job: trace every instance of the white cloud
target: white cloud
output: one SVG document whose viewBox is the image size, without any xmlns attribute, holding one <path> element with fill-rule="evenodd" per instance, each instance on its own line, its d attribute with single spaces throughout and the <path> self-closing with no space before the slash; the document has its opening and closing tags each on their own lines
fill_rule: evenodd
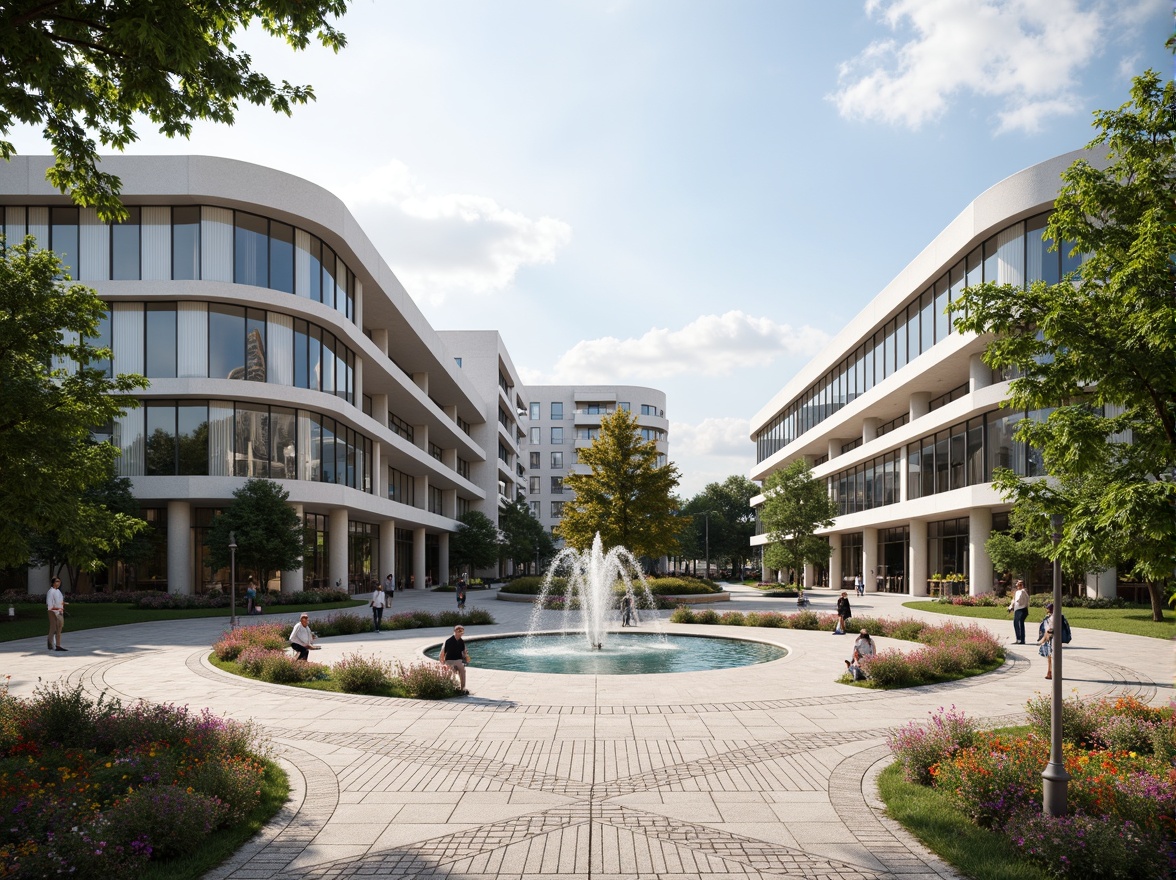
<svg viewBox="0 0 1176 880">
<path fill-rule="evenodd" d="M 553 262 L 557 252 L 571 240 L 571 226 L 550 216 L 534 219 L 503 207 L 490 197 L 468 194 L 429 192 L 402 162 L 392 161 L 360 179 L 342 195 L 408 290 L 417 300 L 437 304 L 454 294 L 488 294 L 508 288 L 522 267 Z"/>
<path fill-rule="evenodd" d="M 560 357 L 548 382 L 613 383 L 635 378 L 650 381 L 684 374 L 726 376 L 738 369 L 765 366 L 780 356 L 813 355 L 828 342 L 828 334 L 810 327 L 794 328 L 767 318 L 756 318 L 737 310 L 720 315 L 704 315 L 680 329 L 654 328 L 638 338 L 622 339 L 607 337 L 579 342 Z"/>
<path fill-rule="evenodd" d="M 754 446 L 749 438 L 750 424 L 747 419 L 733 418 L 708 418 L 697 424 L 671 421 L 669 440 L 670 458 L 679 468 L 681 476 L 678 494 L 685 498 L 695 496 L 711 482 L 721 482 L 733 474 L 746 475 L 754 463 Z"/>
<path fill-rule="evenodd" d="M 1003 107 L 995 111 L 999 130 L 1037 130 L 1046 117 L 1076 113 L 1081 109 L 1078 76 L 1105 48 L 1114 30 L 1133 29 L 1164 0 L 867 0 L 866 13 L 879 18 L 897 37 L 873 42 L 860 55 L 840 67 L 840 87 L 831 97 L 843 117 L 887 122 L 916 129 L 944 113 L 953 99 L 968 93 L 997 100 Z"/>
</svg>

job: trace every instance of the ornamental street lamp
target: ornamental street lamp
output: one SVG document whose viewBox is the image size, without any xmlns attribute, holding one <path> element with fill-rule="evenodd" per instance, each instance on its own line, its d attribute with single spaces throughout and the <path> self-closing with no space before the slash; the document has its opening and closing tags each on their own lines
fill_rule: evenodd
<svg viewBox="0 0 1176 880">
<path fill-rule="evenodd" d="M 235 532 L 230 531 L 229 546 L 231 561 L 230 582 L 231 609 L 230 624 L 231 628 L 236 626 L 238 622 L 235 610 L 235 557 L 237 546 L 235 539 Z"/>
<path fill-rule="evenodd" d="M 1070 776 L 1065 770 L 1062 749 L 1062 642 L 1063 628 L 1060 624 L 1061 614 L 1061 574 L 1058 548 L 1062 537 L 1063 516 L 1055 513 L 1051 516 L 1052 540 L 1054 551 L 1053 566 L 1052 661 L 1051 732 L 1050 759 L 1042 773 L 1043 783 L 1043 812 L 1049 817 L 1061 817 L 1067 815 L 1067 793 Z"/>
</svg>

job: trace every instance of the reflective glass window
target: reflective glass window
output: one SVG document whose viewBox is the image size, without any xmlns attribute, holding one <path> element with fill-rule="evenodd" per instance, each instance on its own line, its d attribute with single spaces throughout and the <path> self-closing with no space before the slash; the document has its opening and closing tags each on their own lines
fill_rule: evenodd
<svg viewBox="0 0 1176 880">
<path fill-rule="evenodd" d="M 562 444 L 564 441 L 564 429 L 561 427 L 551 427 L 551 444 L 556 445 Z"/>
<path fill-rule="evenodd" d="M 976 286 L 982 282 L 982 249 L 979 246 L 967 255 L 965 268 L 966 274 L 965 286 L 968 287 Z"/>
<path fill-rule="evenodd" d="M 176 280 L 198 280 L 200 276 L 200 232 L 201 210 L 199 206 L 184 206 L 172 208 L 172 277 Z"/>
<path fill-rule="evenodd" d="M 209 438 L 208 407 L 204 404 L 194 405 L 182 404 L 177 407 L 177 438 L 179 475 L 207 475 L 209 471 Z"/>
<path fill-rule="evenodd" d="M 324 393 L 335 394 L 336 365 L 335 340 L 334 335 L 324 331 L 322 335 L 322 359 L 321 378 L 322 384 L 321 389 Z"/>
<path fill-rule="evenodd" d="M 906 365 L 907 361 L 907 325 L 904 315 L 900 315 L 896 320 L 895 335 L 895 367 L 896 371 Z"/>
<path fill-rule="evenodd" d="M 919 497 L 928 497 L 935 494 L 935 445 L 934 436 L 923 440 L 921 444 L 920 482 Z"/>
<path fill-rule="evenodd" d="M 536 426 L 529 429 L 529 442 L 532 444 L 541 444 L 541 428 Z"/>
<path fill-rule="evenodd" d="M 908 499 L 915 499 L 920 497 L 920 488 L 921 484 L 920 473 L 920 467 L 922 459 L 921 450 L 921 444 L 911 442 L 908 446 L 907 465 L 907 489 Z"/>
<path fill-rule="evenodd" d="M 96 335 L 91 340 L 92 346 L 97 349 L 110 349 L 112 342 L 111 316 L 108 309 L 98 318 Z M 89 363 L 92 368 L 100 370 L 108 377 L 113 376 L 111 358 L 109 356 L 102 358 L 96 358 Z"/>
<path fill-rule="evenodd" d="M 935 299 L 933 290 L 929 289 L 921 295 L 920 302 L 920 352 L 928 352 L 935 343 L 935 322 L 934 311 Z"/>
<path fill-rule="evenodd" d="M 564 408 L 562 402 L 551 402 L 550 406 L 551 420 L 562 420 L 564 417 Z"/>
<path fill-rule="evenodd" d="M 320 327 L 310 324 L 308 343 L 308 371 L 309 389 L 322 390 L 322 331 Z"/>
<path fill-rule="evenodd" d="M 176 408 L 174 403 L 149 403 L 146 407 L 146 472 L 147 476 L 160 475 L 172 475 L 176 473 Z"/>
<path fill-rule="evenodd" d="M 308 325 L 306 321 L 295 319 L 294 324 L 293 346 L 294 368 L 294 383 L 297 388 L 309 388 L 308 365 Z"/>
<path fill-rule="evenodd" d="M 967 461 L 966 446 L 966 424 L 961 424 L 952 427 L 950 433 L 950 489 L 957 489 L 967 485 L 966 470 Z"/>
<path fill-rule="evenodd" d="M 116 280 L 140 280 L 140 220 L 141 212 L 139 207 L 127 207 L 128 217 L 124 222 L 111 224 L 111 279 Z"/>
<path fill-rule="evenodd" d="M 964 270 L 964 264 L 962 261 L 951 268 L 949 275 L 950 288 L 949 292 L 950 302 L 952 306 L 952 320 L 961 310 L 958 304 L 964 288 L 966 276 Z"/>
<path fill-rule="evenodd" d="M 235 266 L 234 280 L 238 283 L 264 287 L 268 286 L 268 237 L 267 233 L 268 221 L 263 217 L 239 211 L 235 213 L 235 233 L 234 244 Z"/>
<path fill-rule="evenodd" d="M 62 264 L 62 273 L 75 279 L 80 275 L 79 253 L 79 237 L 78 224 L 79 213 L 77 207 L 55 207 L 51 209 L 50 224 L 50 248 L 56 253 Z"/>
<path fill-rule="evenodd" d="M 321 437 L 322 459 L 322 481 L 329 483 L 338 483 L 336 422 L 325 416 L 322 420 Z"/>
<path fill-rule="evenodd" d="M 272 407 L 270 414 L 270 430 L 272 445 L 270 464 L 271 479 L 295 479 L 297 475 L 296 469 L 297 457 L 296 417 L 295 410 L 282 407 Z"/>
<path fill-rule="evenodd" d="M 327 245 L 322 244 L 322 296 L 321 301 L 332 308 L 336 306 L 336 255 Z"/>
<path fill-rule="evenodd" d="M 935 435 L 935 493 L 946 491 L 950 488 L 949 471 L 950 467 L 949 444 L 949 434 L 943 430 Z"/>
<path fill-rule="evenodd" d="M 887 323 L 885 333 L 885 338 L 883 350 L 883 378 L 887 377 L 891 375 L 895 372 L 895 356 L 894 352 L 895 344 L 895 323 L 893 320 Z"/>
<path fill-rule="evenodd" d="M 936 281 L 935 288 L 935 297 L 933 306 L 935 327 L 934 331 L 936 342 L 945 340 L 950 332 L 950 316 L 948 312 L 949 295 L 948 277 L 945 275 Z"/>
<path fill-rule="evenodd" d="M 148 302 L 146 306 L 146 342 L 145 375 L 150 378 L 173 378 L 177 376 L 177 327 L 176 308 L 174 303 L 158 303 Z"/>
<path fill-rule="evenodd" d="M 998 240 L 996 236 L 993 236 L 983 244 L 983 281 L 997 283 L 998 281 Z"/>
<path fill-rule="evenodd" d="M 246 317 L 246 361 L 245 378 L 251 381 L 267 382 L 266 314 L 263 310 L 248 309 Z"/>
<path fill-rule="evenodd" d="M 245 378 L 245 308 L 236 306 L 214 303 L 209 305 L 209 378 L 241 379 Z"/>
<path fill-rule="evenodd" d="M 269 288 L 289 293 L 294 293 L 294 227 L 271 220 L 269 227 Z"/>
<path fill-rule="evenodd" d="M 234 446 L 235 476 L 269 478 L 269 415 L 267 406 L 238 403 L 236 409 Z"/>
<path fill-rule="evenodd" d="M 983 419 L 972 419 L 968 422 L 967 433 L 967 479 L 969 485 L 977 485 L 985 482 L 983 435 Z"/>
<path fill-rule="evenodd" d="M 1084 259 L 1082 253 L 1072 253 L 1075 246 L 1073 242 L 1067 241 L 1063 241 L 1061 249 L 1061 269 L 1063 276 L 1070 273 L 1078 270 Z"/>
<path fill-rule="evenodd" d="M 321 302 L 322 298 L 322 276 L 321 253 L 321 241 L 316 237 L 308 235 L 307 256 L 304 264 L 301 260 L 299 265 L 305 265 L 307 274 L 306 285 L 307 294 L 310 299 Z"/>
<path fill-rule="evenodd" d="M 531 402 L 529 406 L 529 418 L 533 421 L 539 420 L 541 417 L 541 403 L 537 402 Z"/>
</svg>

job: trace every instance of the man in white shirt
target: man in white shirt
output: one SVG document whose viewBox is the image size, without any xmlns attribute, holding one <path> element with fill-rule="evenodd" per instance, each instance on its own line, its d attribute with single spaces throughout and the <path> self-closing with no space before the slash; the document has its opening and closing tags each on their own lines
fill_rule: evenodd
<svg viewBox="0 0 1176 880">
<path fill-rule="evenodd" d="M 54 577 L 51 581 L 51 585 L 46 594 L 46 601 L 49 623 L 48 650 L 64 651 L 68 650 L 61 645 L 61 637 L 63 626 L 64 607 L 65 603 L 60 587 L 61 583 L 60 578 Z"/>
<path fill-rule="evenodd" d="M 1006 610 L 1012 612 L 1015 637 L 1015 644 L 1026 645 L 1026 637 L 1025 624 L 1029 611 L 1029 594 L 1022 580 L 1017 579 L 1015 592 L 1012 600 Z"/>
<path fill-rule="evenodd" d="M 307 613 L 302 613 L 299 621 L 293 628 L 290 634 L 289 639 L 291 646 L 301 660 L 308 660 L 309 651 L 316 648 L 313 644 L 315 636 L 309 628 L 309 619 Z"/>
<path fill-rule="evenodd" d="M 377 581 L 372 592 L 369 604 L 371 608 L 373 617 L 373 631 L 378 633 L 381 629 L 382 616 L 386 603 L 386 594 L 379 582 Z"/>
</svg>

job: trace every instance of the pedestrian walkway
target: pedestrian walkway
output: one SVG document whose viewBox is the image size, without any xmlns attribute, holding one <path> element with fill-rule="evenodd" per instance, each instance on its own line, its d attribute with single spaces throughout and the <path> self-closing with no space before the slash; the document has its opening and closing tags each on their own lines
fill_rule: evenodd
<svg viewBox="0 0 1176 880">
<path fill-rule="evenodd" d="M 468 607 L 489 609 L 499 624 L 468 629 L 471 696 L 442 702 L 400 700 L 311 692 L 245 680 L 218 671 L 206 658 L 225 620 L 184 620 L 66 633 L 69 653 L 47 653 L 41 638 L 0 645 L 0 674 L 10 674 L 12 692 L 28 695 L 39 682 L 63 678 L 122 698 L 181 703 L 258 723 L 291 776 L 292 800 L 273 822 L 209 878 L 220 880 L 375 877 L 464 878 L 708 878 L 937 878 L 955 874 L 882 814 L 873 779 L 890 761 L 886 731 L 951 704 L 995 727 L 1020 719 L 1027 698 L 1046 691 L 1044 663 L 1033 646 L 1008 646 L 1008 663 L 997 672 L 960 682 L 882 693 L 836 684 L 853 641 L 824 632 L 674 625 L 643 612 L 641 628 L 765 639 L 789 648 L 784 659 L 744 669 L 640 676 L 564 676 L 491 671 L 477 668 L 477 637 L 525 630 L 531 606 L 495 601 L 492 591 L 470 591 Z M 1065 691 L 1087 697 L 1127 693 L 1158 705 L 1172 698 L 1171 646 L 1149 639 L 1077 628 L 1064 656 Z M 314 659 L 328 664 L 355 652 L 411 662 L 448 633 L 437 628 L 325 639 Z M 871 593 L 851 600 L 858 616 L 922 616 L 900 606 L 906 597 Z M 733 586 L 733 601 L 720 610 L 796 610 L 794 599 L 766 599 L 754 590 Z M 392 612 L 451 609 L 452 593 L 397 592 Z M 836 593 L 811 591 L 812 611 L 832 612 Z M 1012 622 L 980 622 L 1011 642 Z M 292 625 L 298 609 L 264 618 Z M 879 638 L 879 649 L 910 645 Z"/>
</svg>

